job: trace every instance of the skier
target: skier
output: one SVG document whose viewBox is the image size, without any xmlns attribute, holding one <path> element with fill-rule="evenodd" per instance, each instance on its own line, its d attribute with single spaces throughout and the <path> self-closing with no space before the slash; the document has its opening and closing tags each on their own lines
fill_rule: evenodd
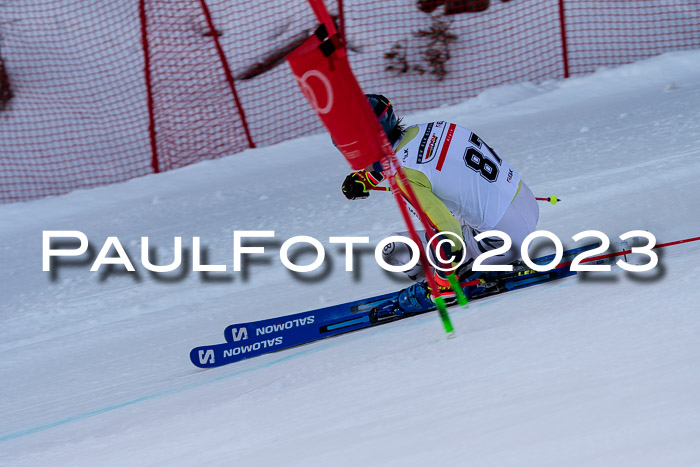
<svg viewBox="0 0 700 467">
<path fill-rule="evenodd" d="M 434 296 L 441 296 L 449 301 L 455 298 L 446 275 L 454 271 L 462 282 L 476 277 L 479 273 L 472 273 L 471 267 L 475 259 L 483 253 L 504 246 L 500 237 L 487 237 L 478 242 L 473 238 L 481 232 L 492 230 L 504 231 L 512 240 L 512 246 L 507 253 L 485 259 L 482 264 L 510 264 L 520 259 L 519 248 L 526 236 L 535 230 L 539 215 L 539 208 L 532 192 L 522 180 L 518 172 L 471 130 L 449 122 L 437 121 L 404 127 L 401 119 L 397 117 L 389 100 L 382 95 L 368 94 L 367 98 L 392 145 L 395 155 L 433 228 L 440 235 L 426 250 L 435 264 L 442 267 L 433 271 L 435 281 L 440 288 Z M 343 194 L 351 200 L 368 198 L 370 190 L 386 178 L 379 162 L 363 170 L 352 173 L 346 177 L 342 185 Z M 421 266 L 417 265 L 405 273 L 418 285 L 407 289 L 408 296 L 404 295 L 404 308 L 414 305 L 417 310 L 429 304 Z M 411 258 L 411 250 L 405 243 L 395 242 L 386 246 L 383 251 L 384 260 L 389 264 L 399 266 L 407 264 Z M 424 246 L 433 234 L 420 233 Z M 439 253 L 434 247 L 444 238 L 452 240 L 451 244 L 442 241 Z M 408 201 L 405 189 L 397 178 L 399 187 Z M 464 246 L 454 237 L 450 237 L 450 232 L 464 241 Z M 406 232 L 394 234 L 408 236 Z"/>
</svg>

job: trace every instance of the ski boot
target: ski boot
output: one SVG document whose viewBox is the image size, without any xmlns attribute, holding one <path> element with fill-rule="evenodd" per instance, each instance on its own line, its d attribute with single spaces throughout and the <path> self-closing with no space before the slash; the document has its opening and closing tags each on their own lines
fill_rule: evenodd
<svg viewBox="0 0 700 467">
<path fill-rule="evenodd" d="M 416 283 L 400 291 L 395 299 L 390 300 L 377 306 L 370 311 L 370 321 L 374 323 L 385 320 L 401 318 L 407 315 L 423 312 L 433 309 L 435 305 L 429 297 L 429 291 L 426 284 L 422 283 Z"/>
<path fill-rule="evenodd" d="M 412 314 L 427 311 L 435 307 L 434 303 L 430 298 L 430 293 L 426 283 L 418 282 L 399 292 L 397 300 L 398 307 L 403 314 Z"/>
</svg>

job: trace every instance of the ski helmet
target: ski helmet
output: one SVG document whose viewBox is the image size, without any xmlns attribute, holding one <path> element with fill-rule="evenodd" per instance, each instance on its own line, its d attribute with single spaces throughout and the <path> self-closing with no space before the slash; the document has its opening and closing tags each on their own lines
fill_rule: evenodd
<svg viewBox="0 0 700 467">
<path fill-rule="evenodd" d="M 371 94 L 365 94 L 378 120 L 388 137 L 396 126 L 398 122 L 398 120 L 393 110 L 393 107 L 389 100 L 383 95 Z"/>
</svg>

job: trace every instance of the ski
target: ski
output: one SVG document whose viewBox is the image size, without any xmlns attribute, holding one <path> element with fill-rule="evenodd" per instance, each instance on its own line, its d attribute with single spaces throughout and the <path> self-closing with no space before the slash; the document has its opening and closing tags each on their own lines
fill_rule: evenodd
<svg viewBox="0 0 700 467">
<path fill-rule="evenodd" d="M 408 314 L 398 313 L 396 302 L 399 291 L 313 310 L 257 321 L 228 325 L 224 331 L 225 343 L 195 347 L 190 353 L 190 359 L 195 366 L 202 368 L 218 367 L 265 354 L 286 349 L 329 337 L 379 325 L 431 311 L 435 307 L 430 307 Z M 492 272 L 482 274 L 478 279 L 461 284 L 468 300 L 476 300 L 505 292 L 551 281 L 577 274 L 567 266 L 540 272 L 517 266 L 513 272 Z M 597 247 L 599 242 L 565 251 L 561 263 L 569 261 L 579 254 Z M 532 261 L 537 264 L 547 264 L 555 258 L 553 254 L 540 257 Z"/>
</svg>

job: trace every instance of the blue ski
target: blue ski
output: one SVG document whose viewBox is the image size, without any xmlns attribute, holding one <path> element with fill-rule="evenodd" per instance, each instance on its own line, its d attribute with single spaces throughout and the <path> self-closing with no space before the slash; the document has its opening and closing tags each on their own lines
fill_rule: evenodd
<svg viewBox="0 0 700 467">
<path fill-rule="evenodd" d="M 328 337 L 382 324 L 433 310 L 433 306 L 412 314 L 397 314 L 380 311 L 392 309 L 399 293 L 398 291 L 355 301 L 269 319 L 230 325 L 224 331 L 226 343 L 196 347 L 190 351 L 190 358 L 193 364 L 201 368 L 211 368 L 304 344 Z M 478 284 L 470 285 L 462 288 L 469 300 L 473 300 L 577 274 L 566 267 L 543 272 L 528 270 L 509 272 L 486 273 L 481 276 Z M 578 254 L 597 247 L 597 243 L 565 251 L 562 262 L 569 261 Z M 548 255 L 532 260 L 538 264 L 545 264 L 553 261 L 554 255 Z"/>
</svg>

